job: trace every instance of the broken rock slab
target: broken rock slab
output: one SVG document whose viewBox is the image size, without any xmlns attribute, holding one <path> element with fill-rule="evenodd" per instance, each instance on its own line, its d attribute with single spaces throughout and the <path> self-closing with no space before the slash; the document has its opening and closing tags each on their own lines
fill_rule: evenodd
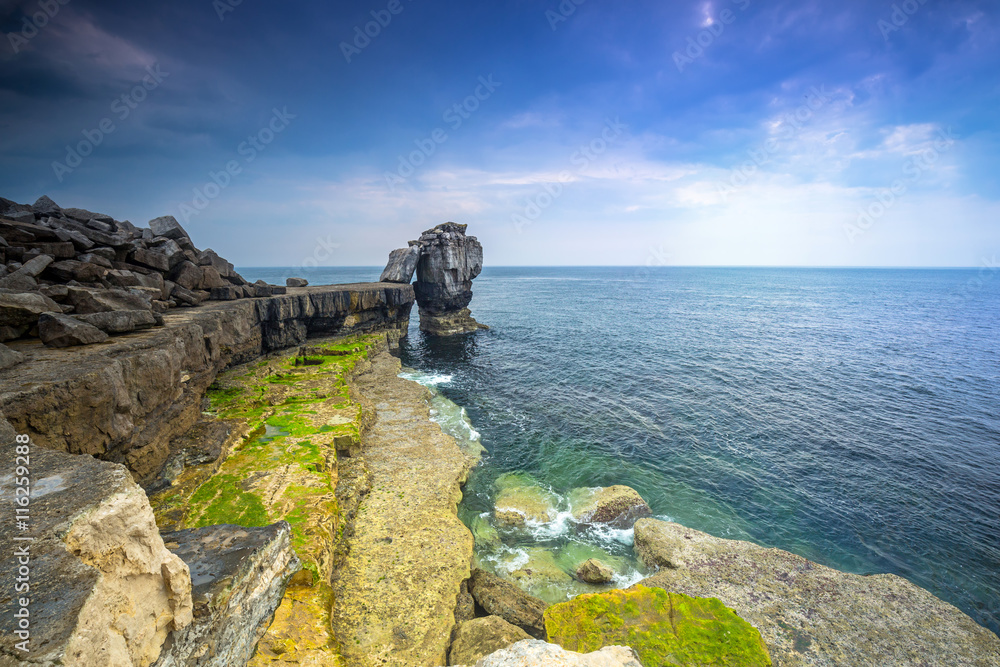
<svg viewBox="0 0 1000 667">
<path fill-rule="evenodd" d="M 411 283 L 421 255 L 421 249 L 419 245 L 410 246 L 408 247 L 391 251 L 388 262 L 380 277 L 378 282 L 390 282 L 407 284 Z"/>
<path fill-rule="evenodd" d="M 28 654 L 17 649 L 21 600 L 25 593 L 16 590 L 15 576 L 0 577 L 0 664 L 61 664 L 85 667 L 128 667 L 154 663 L 169 632 L 186 626 L 192 619 L 191 583 L 187 565 L 164 547 L 146 496 L 123 466 L 97 460 L 89 456 L 71 455 L 30 446 L 30 485 L 29 518 L 23 531 L 14 520 L 20 480 L 12 467 L 0 474 L 0 511 L 11 520 L 0 523 L 0 549 L 11 558 L 20 549 L 27 549 L 30 564 L 29 629 Z M 13 429 L 0 414 L 0 456 L 13 464 L 19 454 Z"/>
<path fill-rule="evenodd" d="M 108 338 L 107 334 L 96 327 L 73 317 L 57 313 L 42 313 L 38 321 L 38 336 L 46 346 L 60 348 L 104 342 Z"/>
<path fill-rule="evenodd" d="M 287 522 L 281 521 L 268 527 L 248 528 L 232 525 L 219 525 L 167 533 L 162 536 L 168 548 L 190 567 L 193 587 L 194 619 L 190 625 L 170 635 L 155 667 L 227 667 L 231 665 L 245 665 L 253 655 L 258 642 L 270 624 L 292 576 L 302 568 L 291 546 L 291 528 Z"/>
</svg>

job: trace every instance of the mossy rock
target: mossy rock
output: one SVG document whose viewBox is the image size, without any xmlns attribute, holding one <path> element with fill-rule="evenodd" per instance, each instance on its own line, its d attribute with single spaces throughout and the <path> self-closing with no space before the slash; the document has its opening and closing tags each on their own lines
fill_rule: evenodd
<svg viewBox="0 0 1000 667">
<path fill-rule="evenodd" d="M 678 666 L 690 667 L 736 665 L 743 667 L 771 666 L 772 663 L 760 632 L 715 598 L 695 598 L 654 588 L 636 586 L 626 591 L 618 590 L 579 596 L 570 601 L 549 607 L 544 614 L 548 640 L 574 652 L 588 653 L 609 645 L 628 645 L 636 651 L 645 667 Z"/>
</svg>

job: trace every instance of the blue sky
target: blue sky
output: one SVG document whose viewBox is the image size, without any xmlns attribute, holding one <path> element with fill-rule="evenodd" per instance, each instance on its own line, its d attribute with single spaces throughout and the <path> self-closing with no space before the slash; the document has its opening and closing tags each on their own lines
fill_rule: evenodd
<svg viewBox="0 0 1000 667">
<path fill-rule="evenodd" d="M 29 202 L 46 193 L 61 204 L 101 211 L 140 224 L 165 213 L 180 218 L 199 247 L 212 247 L 241 266 L 376 265 L 423 230 L 446 220 L 468 223 L 494 265 L 692 265 L 977 266 L 996 262 L 1000 246 L 1000 4 L 980 1 L 629 2 L 502 0 L 486 3 L 421 0 L 378 0 L 350 3 L 209 0 L 136 3 L 113 0 L 33 0 L 6 4 L 0 12 L 0 196 Z"/>
</svg>

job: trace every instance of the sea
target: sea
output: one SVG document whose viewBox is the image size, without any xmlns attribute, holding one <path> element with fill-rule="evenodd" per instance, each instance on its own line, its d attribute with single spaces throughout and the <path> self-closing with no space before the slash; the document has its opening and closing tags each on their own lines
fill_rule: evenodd
<svg viewBox="0 0 1000 667">
<path fill-rule="evenodd" d="M 632 554 L 632 531 L 581 527 L 571 520 L 573 489 L 625 484 L 639 491 L 657 517 L 714 535 L 783 549 L 848 573 L 896 573 L 953 604 L 996 633 L 1000 627 L 1000 273 L 991 269 L 852 269 L 628 267 L 487 267 L 474 284 L 473 315 L 491 330 L 444 339 L 421 334 L 415 310 L 403 352 L 404 375 L 434 388 L 434 417 L 468 449 L 483 449 L 483 457 L 466 486 L 459 514 L 477 536 L 477 564 L 509 577 L 536 572 L 522 581 L 535 593 L 553 602 L 586 589 L 570 576 L 580 559 L 598 556 L 616 569 L 615 586 L 629 585 L 649 574 Z M 494 522 L 492 502 L 513 472 L 550 492 L 559 509 L 553 520 L 510 530 Z M 240 269 L 245 277 L 282 284 L 286 276 L 299 275 L 319 284 L 377 280 L 380 267 L 319 269 Z"/>
</svg>

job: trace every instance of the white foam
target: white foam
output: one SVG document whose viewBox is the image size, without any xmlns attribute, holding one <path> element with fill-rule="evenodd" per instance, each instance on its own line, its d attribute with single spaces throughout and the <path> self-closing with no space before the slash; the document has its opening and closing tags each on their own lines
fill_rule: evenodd
<svg viewBox="0 0 1000 667">
<path fill-rule="evenodd" d="M 427 387 L 435 387 L 439 385 L 450 383 L 454 376 L 440 373 L 425 372 L 412 369 L 408 369 L 398 374 L 399 377 L 413 381 Z"/>
</svg>

